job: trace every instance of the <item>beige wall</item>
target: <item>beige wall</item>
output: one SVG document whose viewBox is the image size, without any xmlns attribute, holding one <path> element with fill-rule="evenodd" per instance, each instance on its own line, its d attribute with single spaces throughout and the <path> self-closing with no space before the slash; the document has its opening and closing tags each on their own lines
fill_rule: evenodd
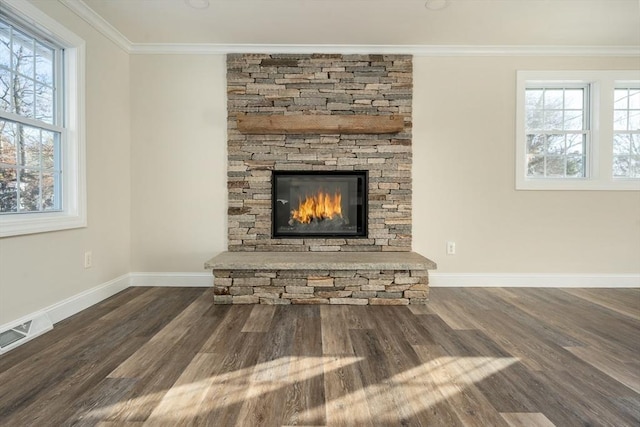
<svg viewBox="0 0 640 427">
<path fill-rule="evenodd" d="M 416 57 L 414 64 L 414 249 L 437 262 L 441 273 L 523 273 L 612 274 L 640 272 L 640 193 L 627 191 L 515 191 L 515 151 L 514 138 L 516 69 L 640 69 L 640 61 L 636 58 L 544 58 L 504 57 L 496 58 L 474 57 L 470 58 Z M 445 255 L 446 244 L 449 240 L 457 242 L 457 255 Z"/>
<path fill-rule="evenodd" d="M 133 55 L 131 59 L 132 181 L 132 272 L 204 272 L 204 262 L 217 253 L 226 250 L 226 64 L 225 55 Z"/>
<path fill-rule="evenodd" d="M 50 16 L 63 24 L 86 41 L 87 60 L 86 67 L 86 121 L 88 216 L 88 228 L 0 239 L 0 325 L 29 314 L 104 283 L 130 271 L 130 131 L 129 96 L 129 56 L 58 2 L 43 0 L 33 3 Z M 84 253 L 87 249 L 93 252 L 93 268 L 84 270 Z"/>
</svg>

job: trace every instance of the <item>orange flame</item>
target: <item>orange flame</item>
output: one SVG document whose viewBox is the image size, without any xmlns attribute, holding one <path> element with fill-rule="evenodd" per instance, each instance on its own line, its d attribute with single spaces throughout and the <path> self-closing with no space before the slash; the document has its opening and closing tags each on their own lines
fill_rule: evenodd
<svg viewBox="0 0 640 427">
<path fill-rule="evenodd" d="M 341 195 L 338 190 L 332 195 L 324 192 L 321 190 L 315 195 L 307 196 L 304 201 L 299 201 L 298 209 L 292 210 L 291 214 L 292 218 L 303 224 L 309 223 L 314 219 L 320 220 L 331 219 L 338 217 L 342 218 L 341 203 Z"/>
</svg>

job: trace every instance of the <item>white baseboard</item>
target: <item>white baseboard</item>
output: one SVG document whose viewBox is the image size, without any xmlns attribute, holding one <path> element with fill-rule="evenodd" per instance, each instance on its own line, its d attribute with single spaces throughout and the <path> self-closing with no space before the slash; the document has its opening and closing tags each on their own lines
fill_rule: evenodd
<svg viewBox="0 0 640 427">
<path fill-rule="evenodd" d="M 434 273 L 429 273 L 429 283 L 431 287 L 527 287 L 550 288 L 640 288 L 640 274 L 548 274 L 494 273 Z"/>
<path fill-rule="evenodd" d="M 54 324 L 71 316 L 91 306 L 104 300 L 129 287 L 130 283 L 129 274 L 125 274 L 121 276 L 68 298 L 46 308 L 44 310 Z"/>
<path fill-rule="evenodd" d="M 131 286 L 147 286 L 170 287 L 209 287 L 213 286 L 213 276 L 211 272 L 196 273 L 186 272 L 132 272 L 130 275 L 131 280 L 130 282 Z"/>
</svg>

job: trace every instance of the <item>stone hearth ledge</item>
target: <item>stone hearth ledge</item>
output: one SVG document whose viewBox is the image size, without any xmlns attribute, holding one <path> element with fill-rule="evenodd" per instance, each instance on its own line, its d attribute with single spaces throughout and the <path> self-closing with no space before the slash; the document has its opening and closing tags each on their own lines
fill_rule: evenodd
<svg viewBox="0 0 640 427">
<path fill-rule="evenodd" d="M 205 269 L 214 270 L 433 270 L 437 268 L 436 263 L 415 252 L 222 252 L 205 263 Z"/>
<path fill-rule="evenodd" d="M 212 270 L 214 278 L 214 304 L 335 304 L 358 305 L 393 305 L 426 304 L 428 300 L 428 270 L 437 268 L 434 262 L 415 252 L 388 252 L 382 253 L 352 252 L 223 252 L 205 263 L 205 268 Z"/>
</svg>

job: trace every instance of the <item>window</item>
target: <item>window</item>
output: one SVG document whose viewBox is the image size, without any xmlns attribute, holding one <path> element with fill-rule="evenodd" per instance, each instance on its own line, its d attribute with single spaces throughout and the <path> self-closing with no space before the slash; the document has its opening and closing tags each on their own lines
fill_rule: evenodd
<svg viewBox="0 0 640 427">
<path fill-rule="evenodd" d="M 625 86 L 619 85 L 614 92 L 614 124 L 613 163 L 613 174 L 615 178 L 640 178 L 640 85 L 636 86 Z"/>
<path fill-rule="evenodd" d="M 0 214 L 61 210 L 61 163 L 60 140 L 63 131 L 59 105 L 63 94 L 57 76 L 61 75 L 62 48 L 44 43 L 39 39 L 24 32 L 0 17 L 0 109 L 4 113 L 0 123 Z"/>
<path fill-rule="evenodd" d="M 24 0 L 7 0 L 8 7 L 0 11 L 0 237 L 86 226 L 84 187 L 84 136 L 82 130 L 83 72 L 84 42 Z"/>
<path fill-rule="evenodd" d="M 640 190 L 640 104 L 640 71 L 519 71 L 517 80 L 516 155 L 516 189 L 569 190 Z"/>
</svg>

